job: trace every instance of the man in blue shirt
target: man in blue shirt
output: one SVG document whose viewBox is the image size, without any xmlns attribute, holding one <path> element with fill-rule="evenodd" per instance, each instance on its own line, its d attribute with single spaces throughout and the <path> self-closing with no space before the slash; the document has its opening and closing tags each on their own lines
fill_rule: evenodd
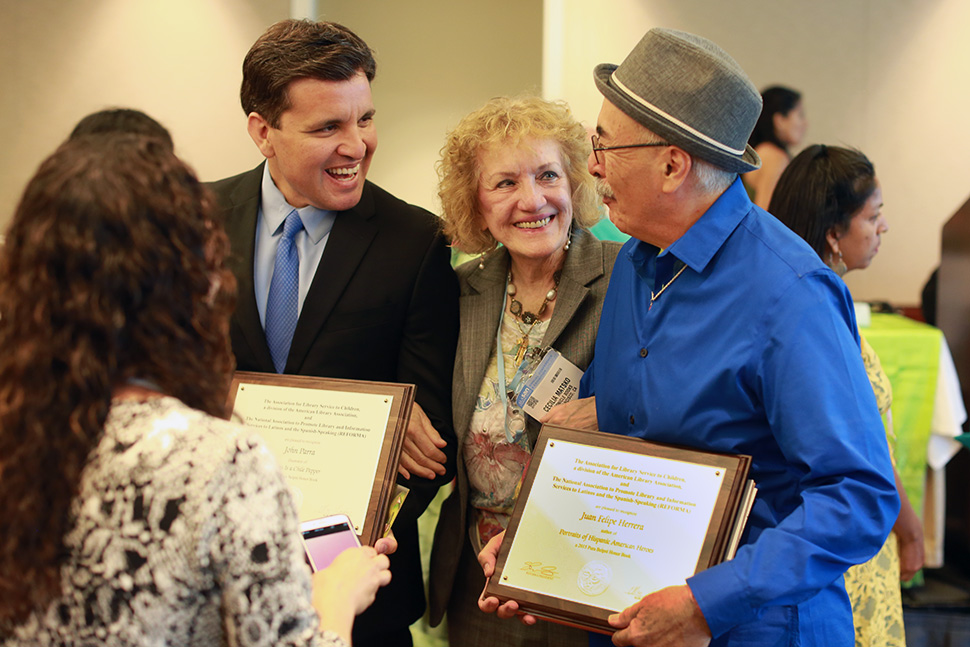
<svg viewBox="0 0 970 647">
<path fill-rule="evenodd" d="M 861 359 L 851 299 L 843 283 L 800 238 L 749 200 L 737 174 L 757 168 L 761 161 L 746 142 L 760 111 L 760 95 L 736 62 L 712 42 L 681 32 L 654 28 L 620 65 L 599 65 L 594 81 L 604 96 L 589 164 L 614 224 L 633 237 L 620 251 L 605 302 L 592 364 L 583 379 L 582 399 L 558 410 L 555 422 L 715 451 L 749 454 L 759 493 L 735 558 L 650 595 L 610 619 L 615 645 L 752 645 L 851 646 L 854 642 L 851 609 L 841 580 L 844 570 L 873 556 L 885 540 L 900 509 L 883 428 Z M 610 645 L 608 637 L 593 635 L 592 645 Z M 491 558 L 482 553 L 487 575 Z"/>
</svg>

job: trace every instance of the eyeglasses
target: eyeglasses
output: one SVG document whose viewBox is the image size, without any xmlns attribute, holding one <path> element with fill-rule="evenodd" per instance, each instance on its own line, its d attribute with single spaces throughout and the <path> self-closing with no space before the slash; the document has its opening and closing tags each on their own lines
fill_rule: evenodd
<svg viewBox="0 0 970 647">
<path fill-rule="evenodd" d="M 600 140 L 598 135 L 591 135 L 592 150 L 597 163 L 602 164 L 603 162 L 598 153 L 602 151 L 631 148 L 641 148 L 667 146 L 671 146 L 671 144 L 663 141 L 656 142 L 625 145 L 609 146 L 600 146 Z"/>
</svg>

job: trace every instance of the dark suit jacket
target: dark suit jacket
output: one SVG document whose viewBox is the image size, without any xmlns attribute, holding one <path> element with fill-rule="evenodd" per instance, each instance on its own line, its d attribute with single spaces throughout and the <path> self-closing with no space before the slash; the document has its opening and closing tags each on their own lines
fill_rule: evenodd
<svg viewBox="0 0 970 647">
<path fill-rule="evenodd" d="M 452 479 L 456 444 L 451 418 L 450 393 L 458 326 L 456 277 L 449 264 L 450 254 L 433 214 L 400 200 L 368 181 L 357 207 L 338 214 L 297 324 L 284 373 L 416 384 L 416 399 L 447 443 L 448 474 L 433 481 L 416 478 L 400 482 L 412 490 L 393 527 L 400 549 L 391 557 L 392 583 L 378 593 L 376 602 L 355 625 L 355 637 L 408 626 L 424 612 L 424 596 L 418 548 L 416 519 L 433 498 L 439 486 Z M 232 344 L 239 370 L 275 372 L 256 305 L 253 280 L 255 238 L 263 165 L 253 170 L 210 184 L 224 210 L 225 224 L 231 244 L 230 266 L 238 282 L 238 305 L 231 322 Z"/>
<path fill-rule="evenodd" d="M 460 306 L 461 331 L 455 362 L 453 394 L 454 427 L 459 437 L 457 487 L 443 504 L 436 529 L 431 559 L 429 582 L 432 626 L 441 621 L 450 600 L 460 555 L 467 536 L 468 479 L 460 453 L 462 440 L 467 432 L 490 358 L 495 346 L 496 330 L 503 313 L 505 288 L 509 262 L 508 252 L 501 247 L 484 261 L 484 269 L 478 269 L 478 260 L 471 261 L 457 268 L 461 289 Z M 543 340 L 543 345 L 550 345 L 584 371 L 593 358 L 594 343 L 611 271 L 621 243 L 599 241 L 586 230 L 576 229 L 564 265 L 552 318 Z M 538 436 L 539 424 L 529 417 L 527 427 L 533 447 Z"/>
</svg>

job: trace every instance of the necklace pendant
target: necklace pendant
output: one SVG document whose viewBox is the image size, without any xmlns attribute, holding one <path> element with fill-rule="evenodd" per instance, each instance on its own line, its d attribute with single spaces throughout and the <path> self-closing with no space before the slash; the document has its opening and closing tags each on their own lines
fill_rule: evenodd
<svg viewBox="0 0 970 647">
<path fill-rule="evenodd" d="M 527 325 L 533 325 L 537 320 L 537 315 L 527 311 L 521 313 L 520 319 L 523 323 Z"/>
<path fill-rule="evenodd" d="M 516 352 L 515 359 L 516 366 L 520 365 L 523 359 L 528 348 L 528 336 L 524 335 L 518 343 Z"/>
</svg>

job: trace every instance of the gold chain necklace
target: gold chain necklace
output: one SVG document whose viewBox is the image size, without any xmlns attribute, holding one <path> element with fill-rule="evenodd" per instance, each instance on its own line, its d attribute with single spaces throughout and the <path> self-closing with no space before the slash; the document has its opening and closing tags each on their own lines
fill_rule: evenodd
<svg viewBox="0 0 970 647">
<path fill-rule="evenodd" d="M 668 282 L 663 285 L 659 291 L 655 293 L 651 289 L 651 295 L 650 304 L 648 308 L 648 313 L 653 304 L 663 293 L 683 272 L 686 269 L 687 265 L 685 264 Z"/>
</svg>

